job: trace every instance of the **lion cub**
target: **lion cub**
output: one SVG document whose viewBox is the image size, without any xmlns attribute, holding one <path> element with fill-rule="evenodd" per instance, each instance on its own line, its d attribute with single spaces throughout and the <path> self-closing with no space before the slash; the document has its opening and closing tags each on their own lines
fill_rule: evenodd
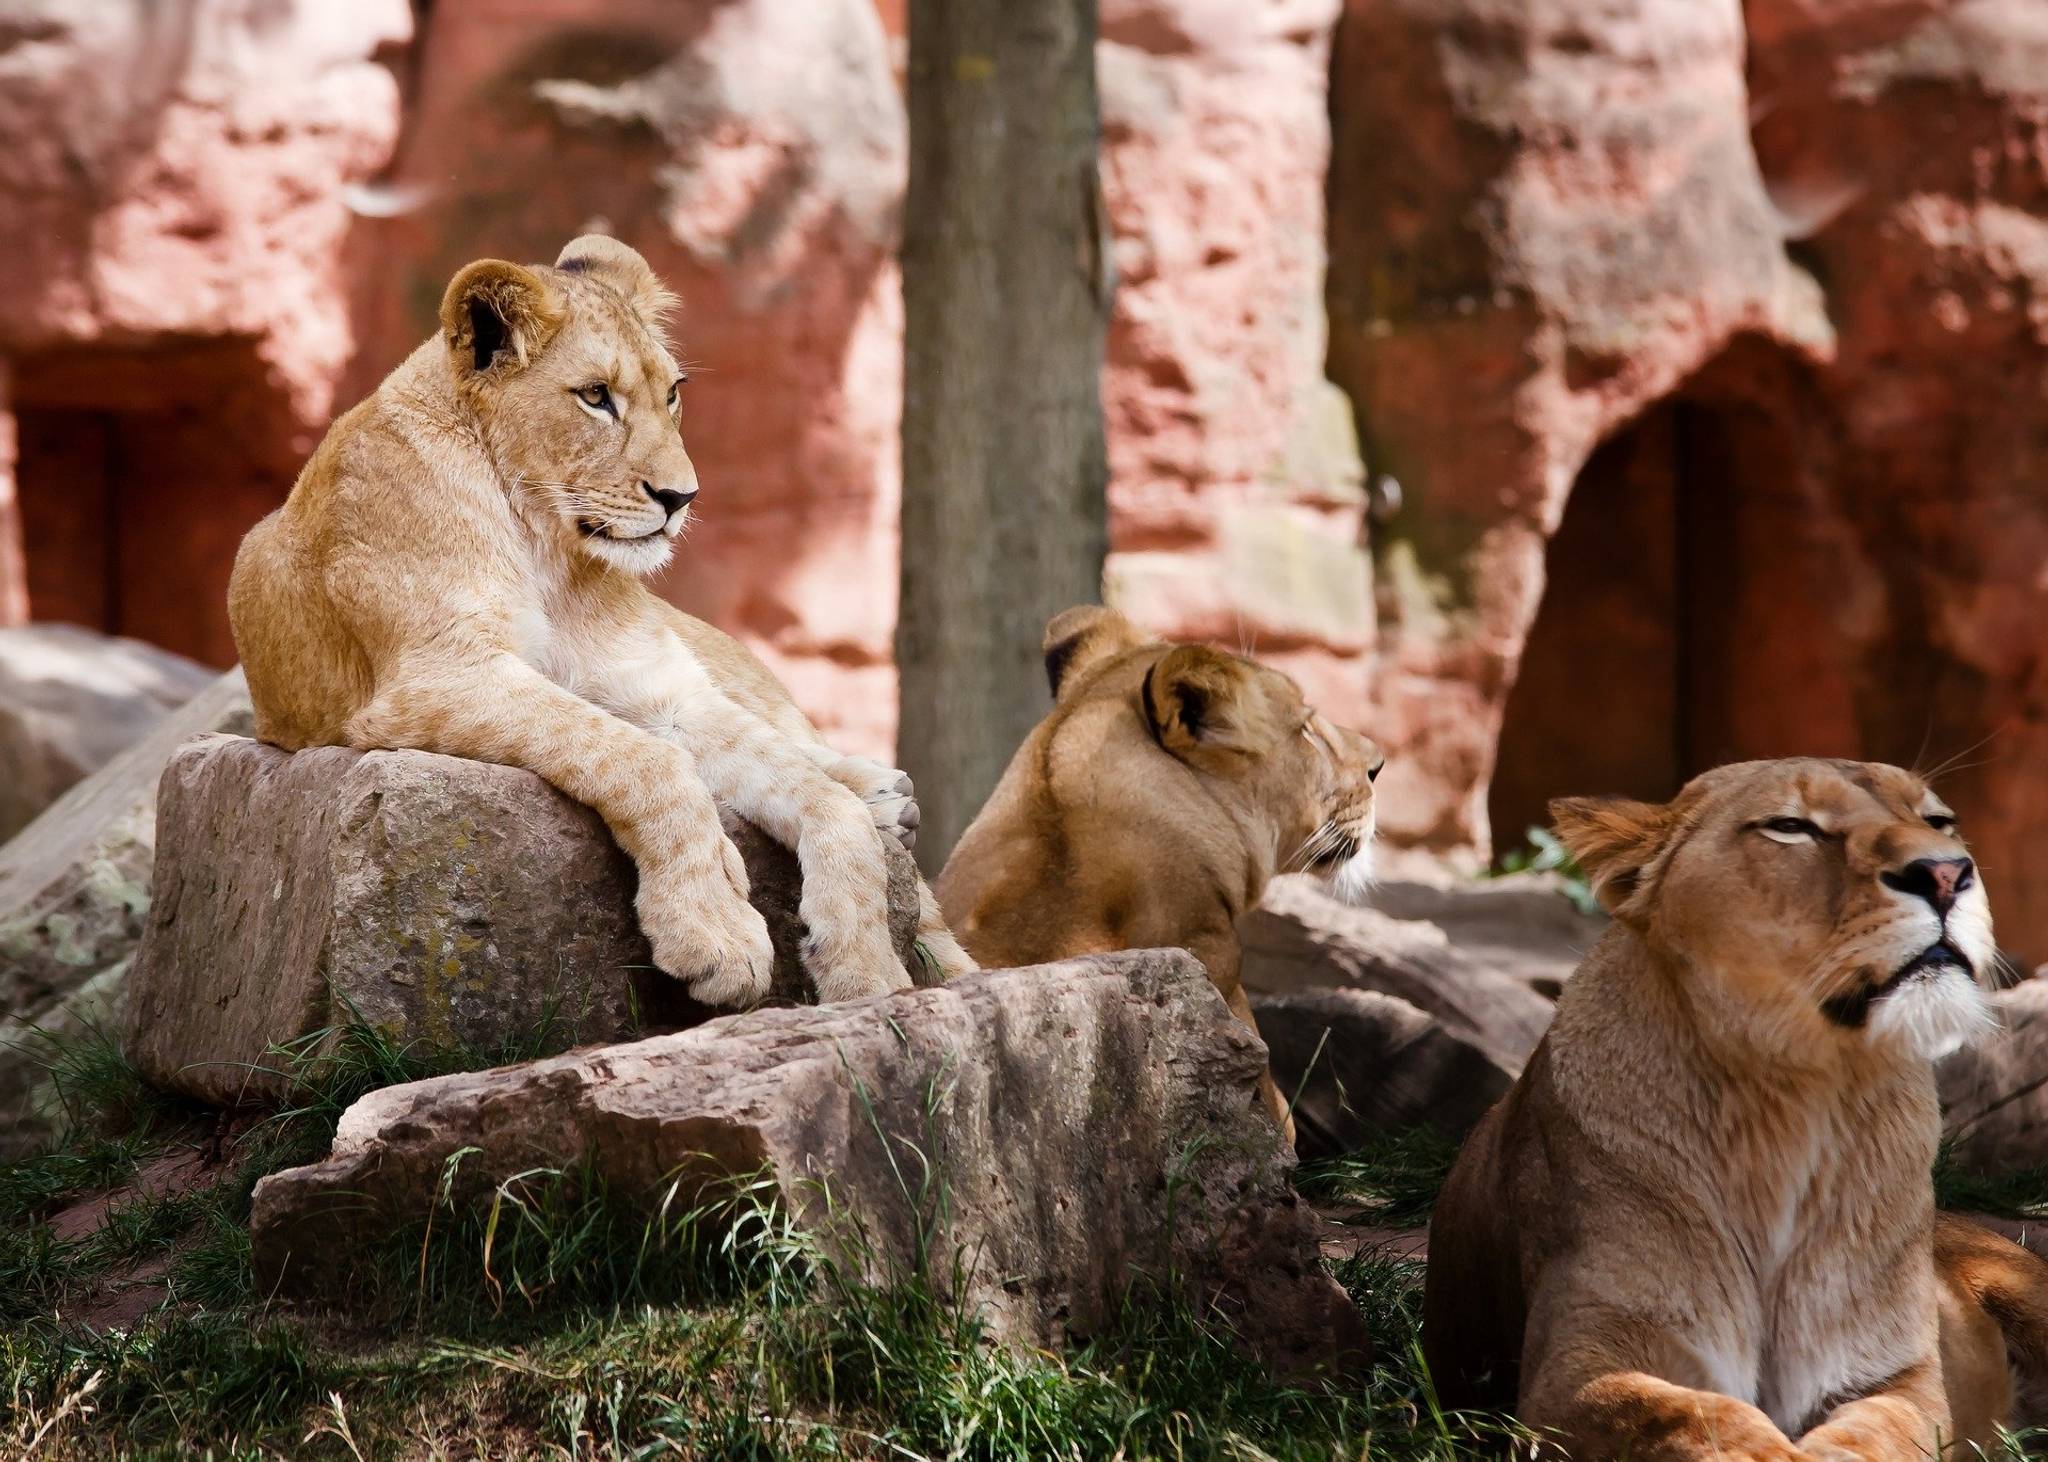
<svg viewBox="0 0 2048 1462">
<path fill-rule="evenodd" d="M 773 953 L 738 854 L 722 831 L 714 798 L 795 851 L 801 864 L 806 966 L 822 1000 L 867 996 L 910 985 L 886 929 L 886 872 L 876 826 L 909 841 L 918 817 L 903 773 L 831 751 L 766 668 L 734 640 L 662 602 L 639 581 L 667 563 L 699 488 L 677 424 L 683 375 L 661 333 L 670 298 L 637 251 L 604 236 L 570 242 L 552 267 L 480 260 L 455 275 L 440 306 L 441 328 L 326 434 L 283 507 L 253 528 L 240 549 L 230 587 L 230 615 L 263 739 L 284 747 L 415 748 L 527 768 L 598 812 L 639 869 L 637 911 L 657 964 L 707 1004 L 743 1005 L 767 993 Z M 921 941 L 947 976 L 972 968 L 922 887 Z"/>
<path fill-rule="evenodd" d="M 2013 1366 L 2028 1390 L 2048 1371 L 2048 1265 L 2013 1244 L 1935 1212 L 1930 1174 L 1940 1127 L 1931 1062 L 1994 1024 L 1978 982 L 1995 957 L 1986 893 L 1949 809 L 1913 775 L 1886 765 L 1797 759 L 1726 766 L 1695 779 L 1668 806 L 1578 798 L 1552 804 L 1556 827 L 1615 919 L 1564 991 L 1552 1028 L 1514 1087 L 1478 1126 L 1455 1164 L 1431 1224 L 1424 1351 L 1445 1406 L 1508 1406 L 1580 1458 L 1922 1458 L 1957 1440 L 1993 1442 L 1994 1423 L 2014 1421 Z"/>
<path fill-rule="evenodd" d="M 1238 1019 L 1257 1030 L 1241 981 L 1236 920 L 1256 904 L 1275 872 L 1310 869 L 1351 898 L 1369 881 L 1375 779 L 1385 759 L 1370 740 L 1314 712 L 1291 677 L 1203 645 L 1171 645 L 1149 638 L 1113 609 L 1077 606 L 1053 618 L 1044 637 L 1045 663 L 1056 705 L 1023 744 L 936 880 L 940 902 L 972 957 L 1005 968 L 1103 951 L 1162 946 L 1185 947 L 1199 958 Z M 1261 1094 L 1293 1139 L 1285 1105 L 1268 1073 Z"/>
</svg>

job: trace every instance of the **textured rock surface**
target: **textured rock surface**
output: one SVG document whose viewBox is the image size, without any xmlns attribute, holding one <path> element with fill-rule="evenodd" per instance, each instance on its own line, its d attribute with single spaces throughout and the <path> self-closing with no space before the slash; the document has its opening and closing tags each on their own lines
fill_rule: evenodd
<svg viewBox="0 0 2048 1462">
<path fill-rule="evenodd" d="M 1442 929 L 1425 922 L 1394 919 L 1372 909 L 1351 907 L 1329 896 L 1304 876 L 1275 879 L 1260 906 L 1238 923 L 1244 954 L 1242 977 L 1246 990 L 1256 996 L 1288 996 L 1330 988 L 1374 991 L 1394 997 L 1422 1011 L 1511 1075 L 1516 1074 L 1547 1028 L 1553 1012 L 1551 1002 L 1505 968 L 1451 943 Z"/>
<path fill-rule="evenodd" d="M 1370 990 L 1331 988 L 1252 997 L 1253 1010 L 1268 1049 L 1275 1080 L 1293 1103 L 1297 1153 L 1306 1160 L 1349 1152 L 1377 1134 L 1428 1125 L 1461 1137 L 1510 1086 L 1520 1063 L 1512 1069 L 1478 1040 L 1397 997 Z"/>
<path fill-rule="evenodd" d="M 0 629 L 0 844 L 9 839 L 67 789 L 141 738 L 165 713 L 189 700 L 215 677 L 199 665 L 136 640 L 109 637 L 67 624 Z"/>
<path fill-rule="evenodd" d="M 1357 1312 L 1321 1265 L 1307 1213 L 1285 1181 L 1291 1163 L 1253 1093 L 1264 1055 L 1184 952 L 1147 951 L 967 977 L 936 989 L 833 1006 L 753 1012 L 625 1046 L 382 1090 L 345 1114 L 328 1160 L 263 1179 L 252 1212 L 257 1269 L 265 1284 L 297 1289 L 346 1286 L 349 1254 L 368 1234 L 423 1217 L 450 1171 L 464 1202 L 528 1168 L 591 1165 L 613 1192 L 658 1201 L 669 1177 L 767 1172 L 785 1209 L 873 1277 L 910 1272 L 923 1230 L 942 1286 L 958 1253 L 967 1267 L 966 1296 L 1003 1338 L 1043 1345 L 1099 1327 L 1139 1275 L 1176 1275 L 1235 1315 L 1251 1345 L 1285 1371 L 1309 1370 L 1360 1357 L 1366 1344 Z M 912 1199 L 900 1173 L 925 1158 L 947 1192 L 943 1214 Z"/>
<path fill-rule="evenodd" d="M 1803 350 L 1825 348 L 1828 327 L 1818 287 L 1790 262 L 1750 141 L 1739 0 L 1637 0 L 1610 6 L 1567 0 L 1348 0 L 1334 63 L 1329 286 L 1332 373 L 1354 398 L 1372 467 L 1402 483 L 1402 509 L 1376 533 L 1384 677 L 1374 733 L 1400 751 L 1380 813 L 1389 834 L 1449 848 L 1486 837 L 1486 792 L 1506 694 L 1544 586 L 1543 549 L 1578 470 L 1601 437 L 1682 382 L 1741 332 L 1760 333 Z"/>
<path fill-rule="evenodd" d="M 486 1052 L 539 1040 L 564 1046 L 637 1035 L 643 1023 L 702 1018 L 654 968 L 632 912 L 633 872 L 596 815 L 522 770 L 423 753 L 316 748 L 293 754 L 241 737 L 208 737 L 183 745 L 166 765 L 158 803 L 159 856 L 149 917 L 129 982 L 125 1046 L 138 1069 L 156 1085 L 220 1105 L 275 1098 L 284 1086 L 269 1050 L 358 1017 L 397 1041 Z M 777 992 L 801 993 L 796 859 L 750 827 L 735 834 L 778 951 Z M 891 920 L 899 952 L 909 955 L 916 919 L 915 875 L 907 855 L 889 842 Z"/>
<path fill-rule="evenodd" d="M 1946 1135 L 1953 1145 L 1953 1157 L 1963 1167 L 1988 1176 L 2048 1168 L 2048 979 L 2032 978 L 1994 997 L 2006 1029 L 1978 1046 L 1950 1056 L 1938 1069 Z"/>
<path fill-rule="evenodd" d="M 1104 379 L 1112 468 L 1111 593 L 1148 625 L 1258 648 L 1394 754 L 1380 803 L 1386 836 L 1470 861 L 1518 839 L 1555 792 L 1666 793 L 1685 772 L 1727 757 L 1809 751 L 1964 763 L 1944 783 L 2000 882 L 2002 933 L 2030 963 L 2048 959 L 2048 868 L 2021 856 L 2048 743 L 2040 401 L 2048 384 L 2048 50 L 2034 0 L 1102 0 L 1103 186 L 1121 280 Z M 753 642 L 849 751 L 889 755 L 900 316 L 892 251 L 903 173 L 899 0 L 832 0 L 596 0 L 131 5 L 25 0 L 0 20 L 0 253 L 14 268 L 0 311 L 0 623 L 34 613 L 120 627 L 225 663 L 220 587 L 241 528 L 279 496 L 334 402 L 365 391 L 426 328 L 448 271 L 479 252 L 542 258 L 593 222 L 617 227 L 683 289 L 682 347 L 701 367 L 685 416 L 705 482 L 704 519 L 665 590 Z M 1371 464 L 1368 531 L 1347 405 L 1322 385 L 1325 240 L 1329 357 Z M 145 495 L 117 467 L 151 462 Z"/>
<path fill-rule="evenodd" d="M 18 1154 L 48 1135 L 48 1103 L 32 1030 L 74 1030 L 89 1022 L 114 1033 L 121 987 L 147 911 L 155 844 L 156 794 L 160 771 L 173 750 L 193 735 L 216 731 L 247 733 L 253 723 L 245 683 L 238 669 L 220 677 L 181 708 L 166 715 L 137 743 L 68 792 L 0 850 L 0 1157 Z"/>
<path fill-rule="evenodd" d="M 131 3 L 14 0 L 0 17 L 0 255 L 9 265 L 0 311 L 0 407 L 20 457 L 0 449 L 0 479 L 18 469 L 18 526 L 28 543 L 28 612 L 136 634 L 222 666 L 234 660 L 224 609 L 225 579 L 239 535 L 281 498 L 335 405 L 333 388 L 352 351 L 345 252 L 361 184 L 385 164 L 397 135 L 399 86 L 380 54 L 411 32 L 406 0 Z M 6 528 L 8 485 L 0 485 L 0 531 Z"/>
<path fill-rule="evenodd" d="M 1820 753 L 1958 766 L 1942 783 L 2000 884 L 2001 933 L 2031 962 L 2048 954 L 2048 871 L 2024 855 L 2048 743 L 2048 664 L 2038 652 L 2048 534 L 2039 415 L 2048 380 L 2048 38 L 2035 0 L 1627 0 L 1347 0 L 1334 66 L 1330 301 L 1333 375 L 1353 396 L 1372 467 L 1401 481 L 1403 507 L 1373 535 L 1381 653 L 1373 730 L 1395 753 L 1381 808 L 1390 835 L 1449 849 L 1491 836 L 1510 846 L 1560 791 L 1667 795 L 1690 771 L 1740 756 Z"/>
<path fill-rule="evenodd" d="M 1117 291 L 1102 385 L 1110 451 L 1111 556 L 1105 580 L 1109 597 L 1140 623 L 1168 635 L 1253 647 L 1297 676 L 1331 713 L 1355 722 L 1367 702 L 1373 631 L 1371 567 L 1360 537 L 1365 492 L 1348 403 L 1324 378 L 1324 189 L 1329 150 L 1329 45 L 1339 0 L 1103 0 L 1098 65 L 1103 121 L 1102 189 L 1115 242 Z"/>
<path fill-rule="evenodd" d="M 1484 879 L 1449 876 L 1424 877 L 1392 873 L 1377 880 L 1366 897 L 1369 907 L 1393 919 L 1431 924 L 1463 953 L 1553 1000 L 1607 925 L 1605 914 L 1583 912 L 1565 893 L 1562 880 L 1553 874 L 1523 873 Z"/>
</svg>

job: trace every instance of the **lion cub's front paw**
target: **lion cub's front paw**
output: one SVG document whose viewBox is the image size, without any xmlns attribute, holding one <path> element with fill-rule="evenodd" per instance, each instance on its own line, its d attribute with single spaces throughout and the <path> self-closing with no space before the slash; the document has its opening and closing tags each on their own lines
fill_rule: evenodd
<svg viewBox="0 0 2048 1462">
<path fill-rule="evenodd" d="M 744 1007 L 768 995 L 775 954 L 764 919 L 726 878 L 643 869 L 636 906 L 642 928 L 650 942 L 655 963 L 666 973 L 684 982 L 693 1000 L 720 1007 Z"/>
<path fill-rule="evenodd" d="M 828 775 L 857 794 L 867 806 L 876 827 L 893 837 L 907 850 L 914 849 L 921 816 L 911 778 L 904 772 L 861 757 L 843 757 L 828 768 Z"/>
</svg>

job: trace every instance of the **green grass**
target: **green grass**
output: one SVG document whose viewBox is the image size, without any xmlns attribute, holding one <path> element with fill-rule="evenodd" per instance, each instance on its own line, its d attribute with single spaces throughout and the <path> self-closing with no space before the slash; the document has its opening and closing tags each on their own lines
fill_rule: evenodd
<svg viewBox="0 0 2048 1462">
<path fill-rule="evenodd" d="M 0 1455 L 36 1455 L 631 1456 L 654 1450 L 713 1457 L 1447 1457 L 1502 1454 L 1513 1442 L 1497 1423 L 1438 1417 L 1416 1375 L 1418 1266 L 1397 1260 L 1354 1259 L 1341 1276 L 1365 1311 L 1384 1360 L 1367 1378 L 1333 1391 L 1278 1384 L 1241 1355 L 1224 1329 L 1178 1304 L 1135 1296 L 1109 1331 L 1057 1354 L 1001 1346 L 916 1272 L 879 1286 L 850 1273 L 791 1229 L 752 1186 L 686 1203 L 675 1186 L 656 1196 L 609 1194 L 582 1172 L 533 1171 L 461 1202 L 450 1180 L 435 1211 L 377 1245 L 364 1283 L 332 1305 L 287 1305 L 258 1292 L 248 1238 L 249 1194 L 262 1174 L 323 1154 L 347 1105 L 372 1088 L 525 1053 L 415 1053 L 358 1022 L 272 1056 L 291 1080 L 281 1111 L 228 1129 L 147 1093 L 112 1041 L 91 1039 L 57 1052 L 73 1130 L 57 1150 L 0 1169 Z M 60 1240 L 48 1221 L 69 1201 L 131 1184 L 159 1158 L 213 1145 L 226 1157 L 210 1187 L 117 1200 L 91 1230 Z M 82 1302 L 145 1265 L 159 1270 L 168 1297 L 137 1326 L 101 1334 L 73 1322 Z M 930 1217 L 948 1198 L 934 1172 L 910 1164 L 902 1175 L 906 1200 Z"/>
<path fill-rule="evenodd" d="M 290 1457 L 1107 1458 L 1388 1459 L 1392 1462 L 1531 1455 L 1531 1439 L 1497 1418 L 1440 1415 L 1421 1376 L 1418 1263 L 1366 1252 L 1337 1268 L 1375 1342 L 1378 1363 L 1365 1375 L 1327 1389 L 1278 1383 L 1241 1353 L 1220 1323 L 1160 1297 L 1135 1293 L 1105 1332 L 1054 1353 L 997 1345 L 921 1271 L 871 1284 L 792 1229 L 758 1184 L 691 1198 L 673 1182 L 654 1194 L 612 1194 L 582 1171 L 535 1170 L 471 1196 L 453 1165 L 432 1213 L 383 1237 L 356 1289 L 322 1306 L 277 1302 L 257 1290 L 247 1232 L 249 1194 L 260 1175 L 324 1151 L 340 1113 L 363 1090 L 481 1060 L 482 1055 L 422 1057 L 358 1025 L 277 1059 L 296 1076 L 283 1111 L 227 1133 L 173 1106 L 132 1096 L 132 1076 L 111 1046 L 76 1054 L 79 1121 L 62 1149 L 0 1169 L 0 1455 Z M 1301 1173 L 1304 1188 L 1379 1225 L 1422 1222 L 1453 1153 L 1443 1138 L 1415 1132 Z M 47 1221 L 65 1202 L 127 1182 L 162 1154 L 218 1142 L 228 1155 L 211 1187 L 119 1202 L 92 1231 L 60 1241 Z M 169 1297 L 132 1329 L 96 1332 L 70 1320 L 81 1297 L 142 1263 L 160 1266 Z M 922 1214 L 942 1214 L 947 1194 L 929 1167 L 903 1172 L 904 1195 Z"/>
<path fill-rule="evenodd" d="M 1948 1211 L 1987 1214 L 2010 1219 L 2048 1219 L 2048 1168 L 2032 1168 L 1990 1178 L 1970 1172 L 1955 1160 L 1951 1143 L 1944 1142 L 1937 1156 L 1933 1177 L 1937 1206 Z"/>
<path fill-rule="evenodd" d="M 915 1274 L 885 1287 L 865 1283 L 796 1233 L 753 1186 L 684 1207 L 671 1189 L 653 1207 L 612 1197 L 580 1173 L 536 1172 L 499 1186 L 488 1201 L 437 1207 L 434 1224 L 392 1234 L 368 1291 L 340 1311 L 267 1305 L 231 1280 L 204 1301 L 190 1290 L 133 1333 L 91 1336 L 42 1318 L 0 1334 L 0 1381 L 25 1432 L 0 1438 L 0 1452 L 50 1422 L 43 1445 L 51 1455 L 99 1455 L 115 1435 L 133 1452 L 355 1454 L 634 1455 L 659 1447 L 699 1456 L 1010 1458 L 1139 1456 L 1416 1459 L 1501 1454 L 1513 1436 L 1492 1422 L 1437 1417 L 1414 1374 L 1416 1268 L 1367 1256 L 1343 1267 L 1387 1361 L 1359 1384 L 1328 1391 L 1277 1384 L 1238 1351 L 1225 1331 L 1178 1305 L 1135 1297 L 1109 1331 L 1061 1355 L 993 1345 L 977 1321 Z"/>
<path fill-rule="evenodd" d="M 1394 1228 L 1425 1225 L 1459 1148 L 1457 1142 L 1431 1127 L 1379 1133 L 1369 1145 L 1342 1156 L 1304 1164 L 1296 1173 L 1296 1187 L 1311 1200 L 1357 1213 L 1353 1220 Z"/>
</svg>

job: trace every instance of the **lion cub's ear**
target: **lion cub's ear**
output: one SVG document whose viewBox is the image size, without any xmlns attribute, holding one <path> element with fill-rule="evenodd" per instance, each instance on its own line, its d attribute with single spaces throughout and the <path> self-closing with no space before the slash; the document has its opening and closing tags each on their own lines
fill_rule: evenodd
<svg viewBox="0 0 2048 1462">
<path fill-rule="evenodd" d="M 566 316 L 566 307 L 558 292 L 533 270 L 500 260 L 488 259 L 470 263 L 455 276 L 445 292 L 440 311 L 441 326 L 462 368 L 480 373 L 512 361 L 521 369 L 551 340 Z"/>
<path fill-rule="evenodd" d="M 1585 873 L 1600 904 L 1611 913 L 1626 918 L 1630 901 L 1642 887 L 1647 870 L 1665 846 L 1675 818 L 1669 807 L 1616 797 L 1553 799 L 1548 808 L 1558 839 Z"/>
<path fill-rule="evenodd" d="M 570 241 L 560 252 L 554 267 L 567 272 L 583 274 L 602 282 L 618 292 L 649 326 L 657 328 L 677 309 L 677 298 L 662 284 L 641 254 L 628 245 L 607 235 L 588 234 Z"/>
<path fill-rule="evenodd" d="M 1182 645 L 1171 650 L 1150 669 L 1142 686 L 1143 709 L 1155 737 L 1166 750 L 1195 765 L 1218 771 L 1240 755 L 1261 751 L 1271 743 L 1270 728 L 1263 726 L 1262 706 L 1253 703 L 1252 667 L 1245 662 L 1205 645 Z"/>
<path fill-rule="evenodd" d="M 1122 613 L 1100 606 L 1077 606 L 1058 613 L 1047 625 L 1042 646 L 1049 687 L 1056 701 L 1064 688 L 1078 684 L 1086 668 L 1149 641 Z"/>
</svg>

